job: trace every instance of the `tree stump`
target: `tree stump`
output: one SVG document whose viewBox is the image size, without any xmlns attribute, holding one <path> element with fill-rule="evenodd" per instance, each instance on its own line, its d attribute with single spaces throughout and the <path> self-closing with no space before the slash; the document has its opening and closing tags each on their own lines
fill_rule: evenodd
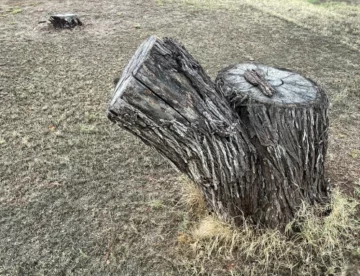
<svg viewBox="0 0 360 276">
<path fill-rule="evenodd" d="M 69 28 L 73 28 L 77 26 L 82 26 L 83 24 L 80 20 L 77 15 L 73 14 L 56 14 L 58 15 L 54 15 L 50 16 L 50 21 L 54 28 L 62 28 L 60 29 Z"/>
<path fill-rule="evenodd" d="M 256 216 L 256 220 L 268 224 L 272 224 L 274 218 L 278 217 L 279 222 L 291 221 L 302 200 L 311 204 L 322 203 L 327 200 L 329 191 L 329 183 L 325 180 L 324 171 L 324 164 L 328 142 L 328 118 L 327 114 L 328 102 L 326 95 L 322 89 L 312 81 L 303 77 L 296 73 L 285 69 L 278 69 L 259 64 L 241 64 L 227 67 L 219 73 L 215 81 L 218 90 L 226 96 L 232 108 L 236 111 L 247 128 L 247 135 L 256 149 L 258 156 L 257 170 L 256 174 L 257 178 L 253 183 L 248 183 L 254 192 L 246 195 L 257 199 L 256 209 L 251 210 Z M 257 78 L 257 82 L 253 77 Z"/>
<path fill-rule="evenodd" d="M 161 40 L 153 35 L 141 45 L 125 69 L 120 80 L 116 86 L 114 95 L 108 109 L 108 118 L 138 137 L 146 144 L 155 148 L 181 171 L 187 174 L 200 188 L 210 210 L 216 213 L 222 220 L 235 222 L 239 226 L 245 217 L 257 224 L 268 227 L 282 227 L 292 219 L 302 200 L 312 203 L 325 201 L 327 194 L 327 184 L 324 179 L 323 163 L 327 144 L 327 102 L 325 94 L 317 85 L 293 73 L 249 64 L 250 68 L 265 70 L 265 76 L 275 78 L 268 82 L 261 71 L 247 71 L 247 80 L 243 81 L 247 66 L 240 65 L 235 73 L 232 68 L 222 71 L 217 80 L 218 92 L 215 85 L 205 73 L 198 62 L 180 45 L 176 41 L 167 38 Z M 274 95 L 264 96 L 263 91 Z M 289 79 L 295 79 L 288 84 Z"/>
</svg>

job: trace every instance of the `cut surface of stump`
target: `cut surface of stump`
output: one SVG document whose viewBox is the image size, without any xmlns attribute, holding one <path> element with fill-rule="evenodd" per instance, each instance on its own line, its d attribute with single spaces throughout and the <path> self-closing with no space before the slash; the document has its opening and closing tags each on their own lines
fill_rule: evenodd
<svg viewBox="0 0 360 276">
<path fill-rule="evenodd" d="M 318 87 L 311 81 L 294 72 L 284 69 L 279 69 L 259 64 L 240 64 L 228 67 L 220 72 L 216 81 L 221 89 L 230 100 L 234 101 L 231 96 L 237 97 L 246 96 L 257 102 L 266 104 L 287 106 L 300 105 L 308 105 L 316 100 L 317 97 L 324 97 L 322 93 L 318 92 Z M 271 97 L 265 95 L 258 86 L 255 86 L 246 79 L 245 74 L 247 70 L 253 70 L 262 75 L 269 85 L 275 90 L 271 96 Z M 222 80 L 223 84 L 219 85 Z"/>
<path fill-rule="evenodd" d="M 108 111 L 108 118 L 139 138 L 148 145 L 153 147 L 195 182 L 201 190 L 209 209 L 226 221 L 231 221 L 240 226 L 244 217 L 259 225 L 275 228 L 282 227 L 292 219 L 302 200 L 312 203 L 325 201 L 327 194 L 327 184 L 324 179 L 323 163 L 327 144 L 327 133 L 326 96 L 319 87 L 299 76 L 298 82 L 301 87 L 297 90 L 289 89 L 290 95 L 283 86 L 283 97 L 278 93 L 279 87 L 284 85 L 282 76 L 291 78 L 291 72 L 285 71 L 278 72 L 279 78 L 269 72 L 277 69 L 259 70 L 259 65 L 239 65 L 236 70 L 229 73 L 225 70 L 220 73 L 215 85 L 206 74 L 198 62 L 176 41 L 166 38 L 162 40 L 153 35 L 140 46 L 125 69 L 120 80 L 117 84 Z M 245 70 L 254 68 L 259 73 L 254 84 L 244 81 Z M 305 92 L 304 101 L 300 101 L 299 90 L 306 86 L 309 92 Z M 298 100 L 291 102 L 290 96 L 297 94 Z M 272 96 L 264 95 L 263 90 L 274 92 Z M 296 87 L 295 82 L 289 82 L 289 86 Z"/>
<path fill-rule="evenodd" d="M 69 29 L 73 28 L 77 26 L 82 26 L 83 24 L 80 20 L 76 14 L 58 14 L 50 16 L 50 21 L 54 28 L 59 28 L 63 29 L 67 28 Z"/>
</svg>

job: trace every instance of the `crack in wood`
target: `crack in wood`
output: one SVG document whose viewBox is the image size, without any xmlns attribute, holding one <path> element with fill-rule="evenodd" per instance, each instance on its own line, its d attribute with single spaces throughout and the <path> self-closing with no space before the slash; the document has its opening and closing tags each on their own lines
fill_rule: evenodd
<svg viewBox="0 0 360 276">
<path fill-rule="evenodd" d="M 263 75 L 258 72 L 258 71 L 253 69 L 251 70 L 247 69 L 244 74 L 244 78 L 250 83 L 255 86 L 258 86 L 263 94 L 269 97 L 273 96 L 273 95 L 276 91 L 268 82 Z"/>
</svg>

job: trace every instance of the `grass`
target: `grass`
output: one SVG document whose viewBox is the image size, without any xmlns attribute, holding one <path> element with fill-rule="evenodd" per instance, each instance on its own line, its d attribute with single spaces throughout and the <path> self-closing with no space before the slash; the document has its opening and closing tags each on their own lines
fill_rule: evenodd
<svg viewBox="0 0 360 276">
<path fill-rule="evenodd" d="M 319 4 L 314 0 L 309 1 L 305 0 L 260 0 L 256 1 L 250 0 L 223 0 L 219 1 L 215 0 L 178 0 L 187 5 L 191 5 L 196 8 L 209 8 L 214 10 L 222 8 L 233 10 L 239 10 L 245 5 L 251 6 L 265 13 L 264 16 L 274 16 L 292 23 L 296 25 L 332 38 L 356 50 L 360 45 L 360 22 L 358 18 L 360 14 L 360 5 L 349 5 L 343 1 L 329 1 Z M 172 2 L 179 2 L 175 0 L 166 0 Z"/>
<path fill-rule="evenodd" d="M 190 181 L 184 176 L 183 175 L 180 179 L 181 184 L 182 182 L 181 189 L 182 187 L 181 192 L 182 200 L 188 208 L 190 213 L 193 217 L 198 219 L 199 218 L 203 217 L 206 213 L 206 205 L 204 201 L 203 196 L 200 190 Z"/>
<path fill-rule="evenodd" d="M 345 4 L 349 5 L 358 4 L 358 1 L 356 0 L 304 0 L 312 4 L 319 5 L 323 5 L 327 6 L 334 5 Z"/>
<path fill-rule="evenodd" d="M 275 230 L 259 230 L 245 222 L 242 227 L 238 228 L 220 221 L 216 218 L 201 212 L 202 216 L 200 220 L 196 221 L 186 234 L 181 233 L 179 241 L 183 248 L 183 252 L 188 252 L 189 261 L 197 263 L 196 267 L 200 267 L 215 258 L 222 258 L 226 269 L 234 275 L 331 275 L 345 273 L 350 256 L 358 253 L 360 249 L 358 242 L 358 238 L 360 227 L 360 222 L 354 218 L 359 202 L 355 199 L 345 195 L 339 189 L 335 189 L 332 194 L 332 199 L 330 204 L 326 206 L 310 206 L 304 203 L 300 208 L 296 217 L 287 227 L 285 233 Z M 186 200 L 190 211 L 194 212 L 194 206 L 203 206 L 202 197 L 200 197 L 196 187 L 188 183 L 184 186 L 187 187 L 186 195 L 191 195 L 192 200 Z M 322 218 L 318 215 L 329 208 L 333 211 L 329 215 Z M 292 230 L 294 225 L 301 228 L 301 232 Z"/>
<path fill-rule="evenodd" d="M 10 3 L 0 3 L 0 27 L 1 48 L 0 63 L 0 231 L 0 275 L 12 276 L 39 275 L 249 275 L 262 271 L 276 272 L 269 262 L 277 258 L 268 253 L 268 261 L 261 255 L 246 258 L 235 246 L 231 251 L 228 243 L 219 238 L 218 243 L 212 244 L 213 238 L 202 238 L 198 229 L 208 215 L 201 199 L 201 193 L 190 192 L 186 204 L 180 199 L 186 192 L 180 191 L 184 181 L 178 179 L 180 175 L 156 152 L 128 133 L 111 124 L 104 114 L 113 89 L 113 79 L 119 75 L 140 43 L 151 34 L 178 38 L 214 79 L 218 70 L 230 64 L 251 60 L 274 66 L 289 68 L 313 78 L 326 88 L 332 105 L 329 111 L 331 123 L 327 170 L 329 178 L 349 194 L 354 194 L 360 175 L 359 164 L 360 80 L 359 52 L 338 41 L 356 41 L 357 37 L 348 31 L 327 35 L 343 28 L 352 28 L 346 23 L 357 19 L 355 7 L 314 5 L 304 1 L 200 1 L 198 5 L 186 5 L 164 1 L 114 1 L 44 1 L 38 2 L 23 0 L 20 7 L 24 11 L 16 15 L 6 11 Z M 47 20 L 49 14 L 58 11 L 76 11 L 85 22 L 84 28 L 67 31 L 56 31 L 36 21 Z M 360 250 L 349 243 L 354 249 L 341 248 L 355 272 L 359 268 Z M 230 225 L 224 225 L 230 234 L 248 232 L 252 241 L 260 234 L 253 229 L 234 230 Z M 307 263 L 292 267 L 293 275 L 306 270 Z M 322 18 L 335 13 L 333 23 Z M 291 268 L 279 267 L 288 275 Z M 290 236 L 279 236 L 283 242 Z"/>
</svg>

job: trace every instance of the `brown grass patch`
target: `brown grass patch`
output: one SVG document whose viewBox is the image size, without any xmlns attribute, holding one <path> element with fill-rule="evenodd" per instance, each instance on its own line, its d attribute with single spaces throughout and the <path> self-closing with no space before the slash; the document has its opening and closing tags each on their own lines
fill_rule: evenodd
<svg viewBox="0 0 360 276">
<path fill-rule="evenodd" d="M 190 215 L 196 218 L 200 218 L 204 216 L 206 213 L 206 204 L 203 198 L 202 192 L 194 185 L 194 183 L 185 176 L 181 176 L 180 180 L 182 189 L 181 190 L 182 201 L 185 203 L 189 210 Z"/>
<path fill-rule="evenodd" d="M 163 0 L 173 2 L 181 2 L 195 8 L 204 8 L 217 9 L 222 8 L 234 10 L 241 9 L 243 5 L 247 5 L 264 12 L 271 16 L 278 17 L 294 24 L 319 33 L 332 38 L 353 48 L 359 50 L 360 42 L 359 36 L 360 32 L 360 22 L 358 18 L 360 14 L 360 7 L 358 2 L 354 1 L 354 6 L 343 2 L 335 1 L 313 5 L 317 1 L 297 0 L 260 0 L 256 1 L 248 0 L 223 0 L 219 1 L 215 0 Z"/>
<path fill-rule="evenodd" d="M 353 198 L 346 196 L 336 188 L 332 195 L 332 202 L 326 206 L 311 206 L 303 204 L 297 214 L 297 218 L 287 226 L 285 233 L 273 229 L 261 230 L 257 229 L 245 222 L 242 227 L 238 228 L 220 221 L 212 216 L 204 215 L 199 222 L 195 223 L 187 234 L 181 233 L 183 251 L 189 257 L 188 261 L 192 262 L 192 266 L 200 267 L 196 272 L 201 275 L 201 266 L 211 262 L 214 258 L 221 259 L 224 264 L 224 270 L 233 275 L 325 275 L 344 273 L 347 269 L 349 256 L 353 254 L 359 250 L 357 243 L 360 228 L 359 222 L 353 218 L 359 203 Z M 185 192 L 188 197 L 193 191 L 198 205 L 199 203 L 198 192 L 194 186 Z M 323 217 L 317 216 L 329 208 L 333 209 L 329 216 Z M 302 230 L 296 233 L 293 229 L 295 224 Z"/>
</svg>

